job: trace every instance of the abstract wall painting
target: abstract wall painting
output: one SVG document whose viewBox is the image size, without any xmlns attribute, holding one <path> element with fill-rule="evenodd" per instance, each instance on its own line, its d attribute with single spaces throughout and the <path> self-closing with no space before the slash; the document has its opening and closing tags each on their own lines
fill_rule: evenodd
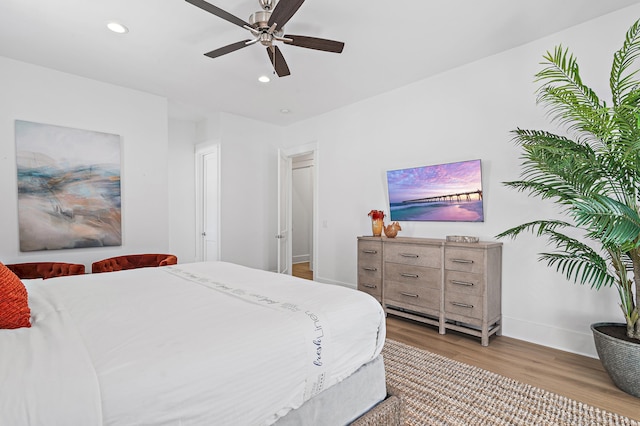
<svg viewBox="0 0 640 426">
<path fill-rule="evenodd" d="M 121 151 L 119 135 L 16 120 L 15 129 L 18 193 L 18 212 L 20 252 L 94 247 L 122 245 L 121 218 Z"/>
</svg>

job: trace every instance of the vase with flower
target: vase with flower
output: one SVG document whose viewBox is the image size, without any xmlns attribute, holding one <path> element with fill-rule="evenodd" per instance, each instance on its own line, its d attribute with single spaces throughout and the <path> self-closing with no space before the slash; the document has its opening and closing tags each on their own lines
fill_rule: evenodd
<svg viewBox="0 0 640 426">
<path fill-rule="evenodd" d="M 384 212 L 380 210 L 371 210 L 368 214 L 371 218 L 372 222 L 372 226 L 373 236 L 381 236 L 383 228 L 383 220 L 385 216 Z"/>
</svg>

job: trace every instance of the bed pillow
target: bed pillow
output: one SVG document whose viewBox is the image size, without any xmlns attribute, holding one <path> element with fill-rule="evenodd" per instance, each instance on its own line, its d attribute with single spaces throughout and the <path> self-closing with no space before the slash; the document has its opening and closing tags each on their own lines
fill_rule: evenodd
<svg viewBox="0 0 640 426">
<path fill-rule="evenodd" d="M 28 305 L 28 295 L 25 287 L 19 278 L 10 270 L 5 265 L 0 262 L 0 329 L 12 329 L 26 327 L 31 327 L 30 318 L 30 309 Z"/>
</svg>

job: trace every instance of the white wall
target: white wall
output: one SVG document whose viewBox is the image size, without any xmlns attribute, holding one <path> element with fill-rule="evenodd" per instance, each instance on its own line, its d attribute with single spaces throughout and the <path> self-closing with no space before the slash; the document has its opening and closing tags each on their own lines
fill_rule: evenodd
<svg viewBox="0 0 640 426">
<path fill-rule="evenodd" d="M 167 152 L 168 147 L 167 128 L 167 100 L 159 97 L 0 57 L 0 199 L 0 222 L 0 262 L 9 263 L 40 261 L 62 261 L 85 264 L 89 272 L 92 261 L 119 254 L 145 252 L 164 252 L 169 249 L 168 229 Z M 122 246 L 116 247 L 47 251 L 20 253 L 19 249 L 17 207 L 17 189 L 14 124 L 17 119 L 121 135 L 122 169 Z"/>
<path fill-rule="evenodd" d="M 169 166 L 168 173 L 169 207 L 169 241 L 170 253 L 175 254 L 180 263 L 189 263 L 197 260 L 196 237 L 196 220 L 195 207 L 196 203 L 195 184 L 195 143 L 197 139 L 197 123 L 189 121 L 170 119 L 168 128 L 169 140 Z"/>
<path fill-rule="evenodd" d="M 371 234 L 370 221 L 366 214 L 372 209 L 388 210 L 385 181 L 385 170 L 473 159 L 482 159 L 485 223 L 403 222 L 401 236 L 443 238 L 447 235 L 473 235 L 485 240 L 495 240 L 495 235 L 508 228 L 532 219 L 558 215 L 555 207 L 504 187 L 501 182 L 519 178 L 519 152 L 511 141 L 510 131 L 517 127 L 555 129 L 545 117 L 543 108 L 535 105 L 533 80 L 544 52 L 560 43 L 571 48 L 579 57 L 585 80 L 599 90 L 606 90 L 612 54 L 621 45 L 626 31 L 640 13 L 640 7 L 635 6 L 532 43 L 300 123 L 287 128 L 286 140 L 289 145 L 299 145 L 315 139 L 319 145 L 318 177 L 319 205 L 319 260 L 315 270 L 317 280 L 354 287 L 357 279 L 356 258 L 356 236 Z M 545 250 L 545 241 L 526 236 L 515 241 L 503 240 L 503 298 L 504 334 L 510 336 L 580 353 L 596 356 L 589 325 L 595 321 L 621 320 L 614 289 L 606 289 L 596 293 L 587 287 L 569 283 L 559 274 L 537 261 L 537 253 Z"/>
<path fill-rule="evenodd" d="M 220 180 L 221 188 L 220 195 L 221 209 L 220 216 L 221 228 L 220 232 L 221 260 L 267 270 L 276 270 L 277 196 L 277 150 L 283 134 L 283 128 L 230 114 L 223 113 L 214 115 L 199 123 L 196 138 L 197 143 L 216 140 L 220 143 L 220 157 L 221 161 Z"/>
</svg>

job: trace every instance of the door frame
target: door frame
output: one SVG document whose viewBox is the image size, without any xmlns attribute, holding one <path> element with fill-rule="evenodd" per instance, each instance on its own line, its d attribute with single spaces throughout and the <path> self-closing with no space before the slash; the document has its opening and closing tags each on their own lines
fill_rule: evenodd
<svg viewBox="0 0 640 426">
<path fill-rule="evenodd" d="M 216 202 L 217 208 L 217 222 L 215 225 L 217 237 L 217 260 L 221 260 L 221 237 L 220 232 L 221 228 L 220 219 L 220 194 L 221 182 L 220 178 L 221 174 L 221 149 L 219 141 L 209 141 L 195 145 L 195 183 L 196 199 L 195 220 L 196 224 L 195 235 L 195 243 L 196 261 L 204 261 L 204 248 L 205 240 L 203 237 L 204 228 L 205 224 L 204 219 L 204 157 L 209 154 L 217 153 L 217 198 Z"/>
<path fill-rule="evenodd" d="M 319 222 L 318 217 L 318 201 L 319 197 L 318 192 L 319 152 L 317 141 L 296 146 L 280 149 L 280 155 L 287 157 L 292 160 L 295 157 L 307 154 L 313 154 L 314 165 L 312 174 L 313 196 L 312 225 L 312 259 L 310 260 L 314 271 L 314 279 L 316 279 L 320 264 L 318 258 L 319 230 L 318 226 Z M 292 194 L 292 173 L 287 173 L 289 182 L 282 182 L 280 190 L 285 190 L 287 194 L 288 199 L 291 200 Z M 292 218 L 291 203 L 288 203 L 288 223 L 285 229 L 292 230 Z M 290 167 L 292 172 L 292 165 L 293 161 L 290 161 Z M 289 257 L 292 258 L 292 253 L 289 251 Z M 281 201 L 279 196 L 278 205 L 280 205 Z M 291 242 L 291 236 L 288 237 L 289 243 Z"/>
</svg>

